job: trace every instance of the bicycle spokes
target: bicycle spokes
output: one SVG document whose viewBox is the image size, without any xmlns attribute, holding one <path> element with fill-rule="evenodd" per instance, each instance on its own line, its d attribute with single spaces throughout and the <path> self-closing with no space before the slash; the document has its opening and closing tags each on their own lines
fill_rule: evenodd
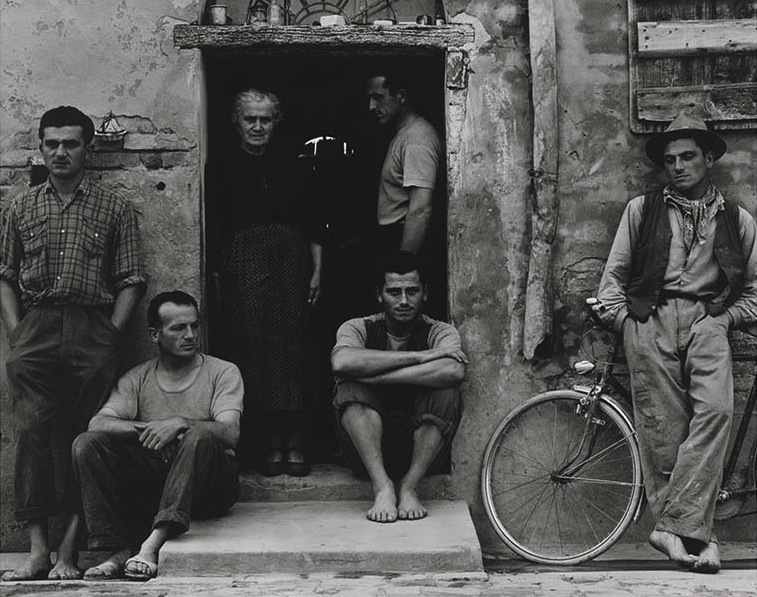
<svg viewBox="0 0 757 597">
<path fill-rule="evenodd" d="M 550 392 L 533 399 L 518 409 L 502 423 L 486 450 L 482 480 L 482 490 L 487 511 L 498 534 L 517 553 L 532 560 L 548 563 L 576 563 L 593 557 L 610 545 L 631 521 L 641 495 L 641 478 L 638 450 L 633 429 L 618 408 L 599 401 L 587 416 L 575 409 L 586 396 L 573 392 Z"/>
</svg>

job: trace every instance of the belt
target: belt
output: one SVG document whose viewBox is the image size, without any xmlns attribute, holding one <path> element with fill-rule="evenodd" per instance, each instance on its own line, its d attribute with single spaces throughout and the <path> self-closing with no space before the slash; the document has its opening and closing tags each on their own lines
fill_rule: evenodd
<svg viewBox="0 0 757 597">
<path fill-rule="evenodd" d="M 43 300 L 30 304 L 28 309 L 39 308 L 44 308 L 49 309 L 62 308 L 68 306 L 77 307 L 83 309 L 90 309 L 99 311 L 109 316 L 112 312 L 113 304 L 90 305 L 79 305 L 64 301 L 52 299 L 43 299 Z"/>
<path fill-rule="evenodd" d="M 661 291 L 659 298 L 663 305 L 670 299 L 684 299 L 694 301 L 700 301 L 707 300 L 699 296 L 671 291 Z"/>
</svg>

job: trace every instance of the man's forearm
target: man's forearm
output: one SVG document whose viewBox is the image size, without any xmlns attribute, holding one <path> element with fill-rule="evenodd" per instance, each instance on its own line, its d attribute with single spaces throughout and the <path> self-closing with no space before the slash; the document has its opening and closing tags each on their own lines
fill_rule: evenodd
<svg viewBox="0 0 757 597">
<path fill-rule="evenodd" d="M 320 276 L 322 269 L 322 245 L 311 241 L 310 245 L 310 249 L 313 268 L 313 273 Z"/>
<path fill-rule="evenodd" d="M 348 347 L 339 347 L 332 356 L 332 367 L 335 374 L 343 378 L 354 379 L 374 376 L 404 367 L 420 364 L 423 360 L 421 352 L 411 351 L 390 351 Z"/>
<path fill-rule="evenodd" d="M 355 380 L 372 385 L 399 384 L 433 388 L 446 388 L 459 385 L 464 378 L 465 368 L 461 363 L 451 358 L 444 358 L 395 370 Z"/>
<path fill-rule="evenodd" d="M 174 417 L 170 419 L 166 419 L 165 422 L 175 421 L 171 435 L 177 436 L 193 427 L 204 429 L 216 437 L 224 447 L 233 448 L 239 439 L 239 424 L 230 422 L 208 421 L 201 421 L 183 417 Z M 90 422 L 89 431 L 104 431 L 121 437 L 138 438 L 150 423 L 123 419 L 107 414 L 98 414 Z"/>
<path fill-rule="evenodd" d="M 213 421 L 203 421 L 188 419 L 190 427 L 200 428 L 205 430 L 212 434 L 224 447 L 233 449 L 236 445 L 238 441 L 240 433 L 239 426 L 228 423 Z"/>
<path fill-rule="evenodd" d="M 0 280 L 0 311 L 7 334 L 11 334 L 19 323 L 21 318 L 21 304 L 19 296 L 19 292 L 17 284 L 9 282 L 5 280 Z"/>
<path fill-rule="evenodd" d="M 88 429 L 91 431 L 102 431 L 122 437 L 139 438 L 140 432 L 137 426 L 137 421 L 123 419 L 110 415 L 101 413 L 92 418 L 89 423 Z"/>
<path fill-rule="evenodd" d="M 641 216 L 639 201 L 635 200 L 624 209 L 601 280 L 597 296 L 604 306 L 604 310 L 598 313 L 601 320 L 608 326 L 613 327 L 619 332 L 627 310 L 626 288 L 631 272 L 631 268 Z"/>
<path fill-rule="evenodd" d="M 727 310 L 730 315 L 735 326 L 752 325 L 757 321 L 757 226 L 751 216 L 740 210 L 741 225 L 740 233 L 742 248 L 742 254 L 745 258 L 744 281 L 740 295 L 734 303 Z"/>
<path fill-rule="evenodd" d="M 112 324 L 122 332 L 131 316 L 131 315 L 142 296 L 143 288 L 137 285 L 130 285 L 121 289 L 117 295 L 115 301 L 113 311 L 111 318 Z"/>
<path fill-rule="evenodd" d="M 400 246 L 401 250 L 409 251 L 418 255 L 422 248 L 426 238 L 431 219 L 432 207 L 433 190 L 424 188 L 413 187 L 409 190 L 410 198 L 410 203 L 403 230 L 403 234 Z"/>
</svg>

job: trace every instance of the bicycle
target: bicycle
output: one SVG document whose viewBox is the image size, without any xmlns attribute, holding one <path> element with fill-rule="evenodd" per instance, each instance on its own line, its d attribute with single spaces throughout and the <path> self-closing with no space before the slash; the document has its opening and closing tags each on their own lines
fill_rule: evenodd
<svg viewBox="0 0 757 597">
<path fill-rule="evenodd" d="M 493 432 L 485 450 L 481 476 L 481 490 L 487 516 L 500 539 L 519 556 L 541 564 L 573 565 L 588 561 L 607 551 L 622 535 L 632 522 L 638 522 L 645 504 L 639 449 L 632 415 L 630 394 L 614 375 L 614 366 L 623 360 L 619 354 L 622 342 L 602 325 L 591 307 L 598 299 L 587 299 L 589 329 L 581 338 L 582 351 L 593 360 L 577 362 L 573 369 L 580 374 L 597 373 L 592 386 L 574 386 L 572 390 L 549 391 L 531 398 L 508 413 Z M 746 475 L 737 465 L 757 399 L 757 378 L 756 374 L 734 441 L 727 458 L 716 510 L 716 521 L 757 512 L 741 513 L 748 495 L 757 493 L 757 438 L 752 445 Z M 606 360 L 584 348 L 586 339 L 599 332 L 612 335 Z M 757 361 L 754 355 L 734 355 L 734 361 Z M 620 400 L 605 392 L 610 387 Z"/>
</svg>

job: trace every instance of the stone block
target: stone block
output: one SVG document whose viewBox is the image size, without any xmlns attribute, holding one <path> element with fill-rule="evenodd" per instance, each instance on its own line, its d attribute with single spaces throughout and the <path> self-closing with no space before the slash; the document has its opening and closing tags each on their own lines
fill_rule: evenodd
<svg viewBox="0 0 757 597">
<path fill-rule="evenodd" d="M 245 503 L 235 505 L 227 515 L 216 519 L 193 522 L 189 532 L 166 543 L 161 552 L 161 576 L 229 576 L 237 574 L 337 572 L 360 573 L 421 572 L 483 572 L 481 551 L 466 503 L 462 501 L 431 501 L 426 503 L 430 514 L 421 520 L 379 524 L 366 520 L 365 513 L 372 502 L 354 501 L 327 502 Z"/>
<path fill-rule="evenodd" d="M 0 167 L 7 168 L 22 168 L 27 167 L 33 163 L 33 159 L 40 153 L 38 151 L 18 149 L 14 150 L 0 152 Z"/>
<path fill-rule="evenodd" d="M 88 167 L 95 169 L 124 169 L 135 168 L 141 166 L 140 155 L 135 153 L 118 152 L 108 153 L 99 152 L 90 154 L 88 161 Z"/>
<path fill-rule="evenodd" d="M 161 154 L 163 167 L 168 169 L 176 167 L 182 167 L 194 164 L 193 156 L 196 154 L 185 151 L 170 151 Z"/>
<path fill-rule="evenodd" d="M 240 477 L 240 501 L 299 501 L 310 500 L 327 501 L 350 500 L 372 500 L 373 491 L 369 480 L 356 478 L 346 467 L 330 464 L 313 465 L 311 474 L 306 477 L 293 477 L 286 475 L 274 477 L 266 477 L 257 473 L 243 473 Z M 457 499 L 449 475 L 431 475 L 422 480 L 419 489 L 422 500 Z"/>
<path fill-rule="evenodd" d="M 196 143 L 190 140 L 180 137 L 173 133 L 165 133 L 161 132 L 156 134 L 130 133 L 125 136 L 124 141 L 124 149 L 130 151 L 187 151 L 196 147 Z"/>
</svg>

